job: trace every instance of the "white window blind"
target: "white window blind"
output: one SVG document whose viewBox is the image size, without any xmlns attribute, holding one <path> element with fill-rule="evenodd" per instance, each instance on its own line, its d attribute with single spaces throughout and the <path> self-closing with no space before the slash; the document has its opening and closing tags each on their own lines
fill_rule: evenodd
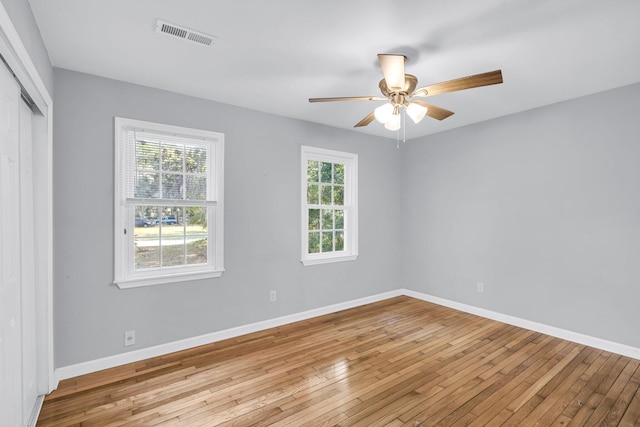
<svg viewBox="0 0 640 427">
<path fill-rule="evenodd" d="M 174 135 L 154 133 L 134 128 L 125 129 L 125 135 L 122 139 L 122 151 L 125 164 L 125 176 L 121 183 L 121 193 L 126 203 L 139 202 L 145 200 L 153 200 L 155 204 L 161 199 L 167 204 L 185 203 L 203 205 L 214 205 L 216 200 L 216 196 L 215 144 L 206 140 L 199 141 Z"/>
</svg>

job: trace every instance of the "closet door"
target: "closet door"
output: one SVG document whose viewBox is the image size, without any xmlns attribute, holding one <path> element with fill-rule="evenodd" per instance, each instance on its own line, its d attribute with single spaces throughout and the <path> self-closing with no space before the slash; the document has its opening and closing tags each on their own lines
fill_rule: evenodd
<svg viewBox="0 0 640 427">
<path fill-rule="evenodd" d="M 22 342 L 22 393 L 23 401 L 22 406 L 23 426 L 30 419 L 34 411 L 38 396 L 37 381 L 37 345 L 35 259 L 35 237 L 34 233 L 35 223 L 33 171 L 32 116 L 32 110 L 23 102 L 19 102 L 20 191 L 20 227 L 21 263 L 21 310 L 22 328 L 21 332 Z"/>
<path fill-rule="evenodd" d="M 20 207 L 20 170 L 19 147 L 19 109 L 20 95 L 18 86 L 4 66 L 0 65 L 0 411 L 0 425 L 17 426 L 23 425 L 22 400 L 22 379 L 21 278 Z"/>
</svg>

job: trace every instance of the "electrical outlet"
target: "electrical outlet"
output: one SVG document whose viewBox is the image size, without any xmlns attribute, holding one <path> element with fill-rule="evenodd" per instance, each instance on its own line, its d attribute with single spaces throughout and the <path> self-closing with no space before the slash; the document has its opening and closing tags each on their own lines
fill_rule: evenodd
<svg viewBox="0 0 640 427">
<path fill-rule="evenodd" d="M 484 284 L 480 282 L 477 282 L 476 287 L 478 293 L 483 293 L 484 291 Z"/>
<path fill-rule="evenodd" d="M 277 298 L 277 292 L 276 290 L 272 290 L 270 291 L 269 300 L 271 302 L 276 302 Z"/>
<path fill-rule="evenodd" d="M 131 331 L 125 331 L 124 334 L 124 346 L 130 346 L 135 344 L 136 340 L 135 334 L 135 330 Z"/>
</svg>

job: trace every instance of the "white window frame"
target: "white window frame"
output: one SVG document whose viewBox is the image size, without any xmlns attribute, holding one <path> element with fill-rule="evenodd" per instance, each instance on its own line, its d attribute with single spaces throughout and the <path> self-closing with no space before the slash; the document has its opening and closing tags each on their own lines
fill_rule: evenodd
<svg viewBox="0 0 640 427">
<path fill-rule="evenodd" d="M 219 277 L 224 273 L 223 261 L 224 225 L 224 134 L 220 133 L 124 118 L 115 117 L 115 140 L 114 237 L 114 283 L 121 289 Z M 134 204 L 164 205 L 163 199 L 142 199 L 126 198 L 123 181 L 127 173 L 126 168 L 134 164 L 125 160 L 135 147 L 123 141 L 130 130 L 150 132 L 171 137 L 191 139 L 214 150 L 215 156 L 208 155 L 207 182 L 215 182 L 214 186 L 208 185 L 206 201 L 199 202 L 188 202 L 189 207 L 201 204 L 208 207 L 207 228 L 207 264 L 152 268 L 136 270 L 134 266 Z"/>
<path fill-rule="evenodd" d="M 304 266 L 356 260 L 358 256 L 358 154 L 356 154 L 302 145 L 301 151 L 301 261 Z M 308 215 L 309 209 L 319 205 L 311 205 L 307 203 L 307 164 L 309 160 L 325 162 L 345 164 L 344 189 L 344 205 L 340 206 L 344 211 L 344 237 L 345 245 L 343 251 L 339 251 L 320 253 L 308 253 L 309 219 Z"/>
</svg>

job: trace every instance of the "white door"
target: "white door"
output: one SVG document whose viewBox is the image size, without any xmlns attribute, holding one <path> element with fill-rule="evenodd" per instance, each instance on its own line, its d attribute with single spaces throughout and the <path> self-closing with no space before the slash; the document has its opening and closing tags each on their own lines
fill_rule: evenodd
<svg viewBox="0 0 640 427">
<path fill-rule="evenodd" d="M 21 426 L 23 421 L 22 406 L 22 379 L 21 284 L 20 210 L 19 131 L 19 105 L 20 99 L 19 88 L 4 66 L 0 65 L 0 426 Z"/>
<path fill-rule="evenodd" d="M 22 362 L 22 425 L 26 425 L 32 415 L 38 397 L 37 378 L 36 293 L 35 270 L 34 199 L 32 140 L 32 110 L 23 102 L 19 102 L 20 108 L 19 112 L 20 182 L 20 233 L 21 255 L 21 276 Z"/>
</svg>

